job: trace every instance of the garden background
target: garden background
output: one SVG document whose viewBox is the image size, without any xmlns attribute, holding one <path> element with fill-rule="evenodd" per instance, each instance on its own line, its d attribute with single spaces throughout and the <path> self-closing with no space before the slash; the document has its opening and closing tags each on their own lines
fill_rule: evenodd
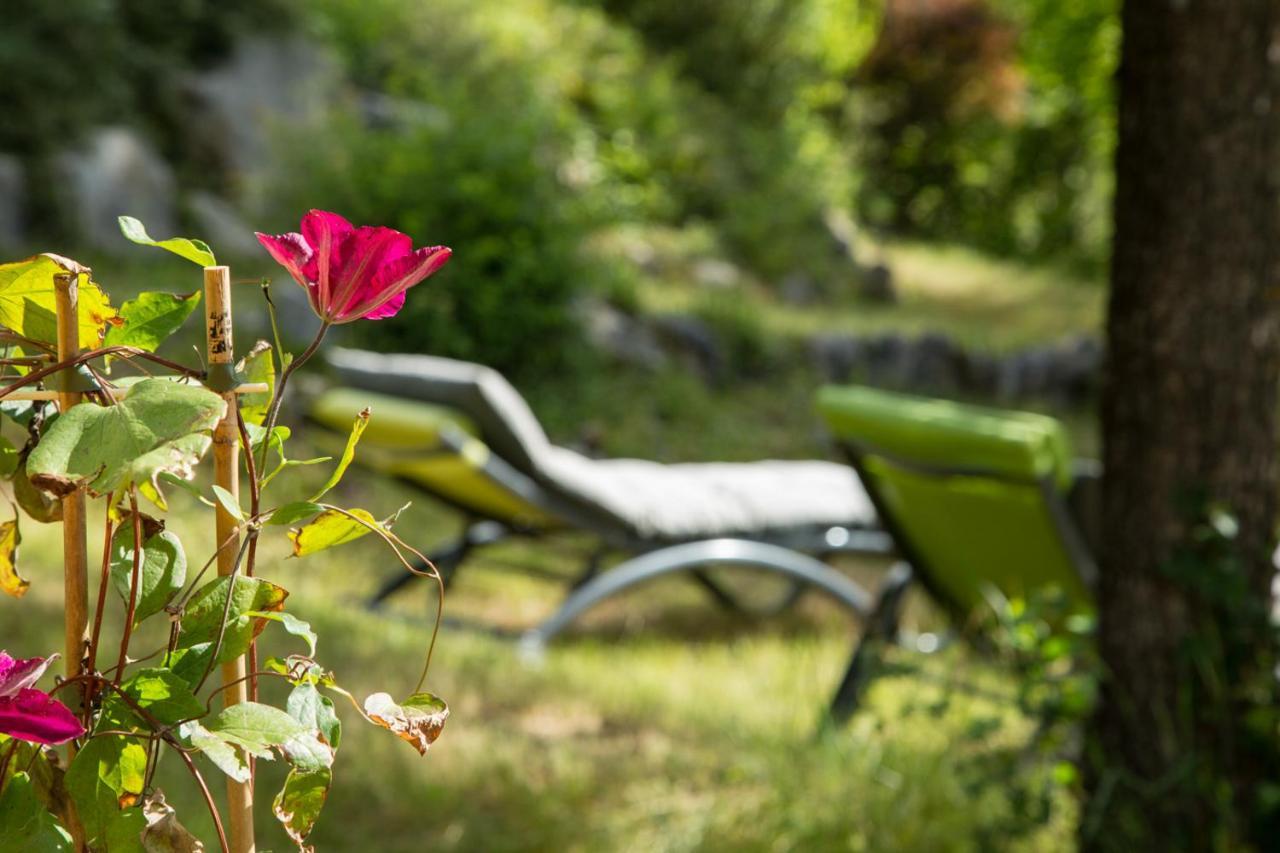
<svg viewBox="0 0 1280 853">
<path fill-rule="evenodd" d="M 1030 0 L 376 0 L 9 1 L 0 52 L 0 244 L 13 259 L 55 247 L 89 264 L 118 301 L 141 289 L 189 291 L 200 286 L 188 266 L 150 258 L 118 237 L 116 215 L 137 215 L 158 235 L 191 234 L 209 240 L 239 280 L 278 274 L 251 235 L 289 231 L 305 208 L 326 208 L 455 248 L 454 258 L 391 320 L 352 326 L 344 344 L 476 359 L 500 369 L 523 390 L 557 441 L 603 455 L 679 460 L 825 457 L 831 453 L 812 411 L 813 392 L 825 381 L 851 381 L 1050 411 L 1072 423 L 1080 450 L 1093 452 L 1115 116 L 1110 91 L 1120 36 L 1115 2 Z M 483 559 L 452 589 L 434 675 L 454 714 L 426 761 L 369 734 L 363 760 L 344 765 L 313 841 L 321 850 L 376 849 L 1058 849 L 1072 846 L 1076 820 L 1073 771 L 1053 756 L 1020 752 L 1036 722 L 1021 713 L 1019 686 L 1007 672 L 957 649 L 936 660 L 905 659 L 848 729 L 817 740 L 813 729 L 853 641 L 846 617 L 816 601 L 764 625 L 711 614 L 697 590 L 670 581 L 608 604 L 535 669 L 519 661 L 511 637 L 551 610 L 559 588 L 508 567 L 569 575 L 570 557 L 513 545 Z M 356 692 L 412 668 L 431 626 L 426 588 L 375 616 L 353 606 L 393 569 L 375 546 L 361 543 L 278 570 L 325 641 L 327 660 Z M 59 604 L 57 532 L 26 525 L 22 550 L 32 592 L 0 625 L 0 647 L 45 634 Z M 368 476 L 342 485 L 351 501 L 388 510 L 414 500 L 401 523 L 421 548 L 447 537 L 458 519 L 422 496 Z M 237 316 L 241 349 L 266 330 L 245 297 Z M 207 838 L 200 809 L 178 802 L 186 823 Z M 303 315 L 285 309 L 286 334 L 305 339 Z M 284 836 L 263 820 L 263 847 L 285 848 Z M 273 291 L 296 306 L 302 292 L 282 279 Z M 214 544 L 193 522 L 186 541 Z"/>
</svg>

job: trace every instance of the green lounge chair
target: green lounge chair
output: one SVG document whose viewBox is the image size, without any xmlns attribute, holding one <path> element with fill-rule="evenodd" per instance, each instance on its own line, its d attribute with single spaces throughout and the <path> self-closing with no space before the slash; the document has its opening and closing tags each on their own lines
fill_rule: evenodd
<svg viewBox="0 0 1280 853">
<path fill-rule="evenodd" d="M 870 677 L 876 648 L 895 638 L 905 589 L 915 582 L 961 624 L 984 600 L 984 590 L 992 586 L 1007 596 L 1021 596 L 1036 589 L 1055 586 L 1077 601 L 1088 601 L 1096 571 L 1085 534 L 1091 496 L 1096 495 L 1097 467 L 1072 463 L 1063 426 L 1044 415 L 996 410 L 858 387 L 830 387 L 820 391 L 818 407 L 829 428 L 850 459 L 900 559 L 881 588 L 829 711 L 838 722 L 850 716 Z"/>
<path fill-rule="evenodd" d="M 430 556 L 447 580 L 452 578 L 473 550 L 515 536 L 549 539 L 564 533 L 591 533 L 598 543 L 557 614 L 524 636 L 524 648 L 533 653 L 593 605 L 630 587 L 670 573 L 686 573 L 723 606 L 771 611 L 791 602 L 805 586 L 823 591 L 860 617 L 868 615 L 873 596 L 822 560 L 837 552 L 885 553 L 889 543 L 854 472 L 839 463 L 802 461 L 665 465 L 643 460 L 595 460 L 551 444 L 524 400 L 498 373 L 478 365 L 430 356 L 381 354 L 337 348 L 327 356 L 342 385 L 321 394 L 310 403 L 310 418 L 334 430 L 347 430 L 356 411 L 369 404 L 375 412 L 359 446 L 358 460 L 426 491 L 462 512 L 467 519 L 462 536 Z M 783 576 L 791 581 L 784 596 L 762 608 L 748 601 L 706 569 L 724 565 L 746 566 Z M 380 603 L 415 577 L 402 572 L 382 587 L 371 603 Z M 626 559 L 602 572 L 607 559 L 617 554 Z"/>
</svg>

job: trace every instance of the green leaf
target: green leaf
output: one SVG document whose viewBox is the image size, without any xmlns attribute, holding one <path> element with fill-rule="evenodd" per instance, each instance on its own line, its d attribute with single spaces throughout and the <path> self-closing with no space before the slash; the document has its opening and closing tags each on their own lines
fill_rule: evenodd
<svg viewBox="0 0 1280 853">
<path fill-rule="evenodd" d="M 243 522 L 245 518 L 244 514 L 236 498 L 231 493 L 221 486 L 214 484 L 212 490 L 216 500 L 228 514 L 238 521 Z"/>
<path fill-rule="evenodd" d="M 178 648 L 169 654 L 165 662 L 168 669 L 194 689 L 208 668 L 213 649 L 213 642 L 204 642 Z"/>
<path fill-rule="evenodd" d="M 332 509 L 325 511 L 301 528 L 290 530 L 287 535 L 293 544 L 293 556 L 301 557 L 356 540 L 371 532 L 371 527 L 375 528 L 380 526 L 370 513 L 362 509 L 355 509 L 344 512 Z M 356 516 L 365 523 L 349 517 Z"/>
<path fill-rule="evenodd" d="M 258 341 L 237 365 L 237 370 L 243 382 L 253 384 L 264 383 L 269 387 L 265 393 L 242 394 L 239 401 L 241 415 L 246 423 L 259 426 L 264 422 L 268 407 L 275 388 L 275 363 L 271 344 L 265 341 Z"/>
<path fill-rule="evenodd" d="M 432 743 L 438 738 L 449 715 L 449 709 L 445 702 L 432 694 L 423 692 L 412 695 L 401 703 L 396 703 L 388 693 L 375 693 L 366 698 L 364 708 L 366 715 L 375 723 L 391 731 L 410 744 L 422 754 L 426 753 Z"/>
<path fill-rule="evenodd" d="M 316 731 L 308 731 L 291 737 L 284 742 L 281 747 L 289 762 L 299 769 L 308 771 L 331 767 L 334 761 L 334 749 L 322 740 Z"/>
<path fill-rule="evenodd" d="M 8 781 L 0 795 L 0 850 L 28 853 L 70 853 L 74 849 L 69 835 L 44 808 L 37 798 L 34 786 L 28 774 L 24 772 L 14 774 Z"/>
<path fill-rule="evenodd" d="M 205 703 L 198 700 L 187 681 L 167 668 L 145 668 L 134 674 L 121 685 L 121 689 L 152 717 L 165 725 L 175 725 L 182 721 L 205 716 L 207 709 Z"/>
<path fill-rule="evenodd" d="M 17 570 L 18 547 L 21 540 L 17 514 L 13 519 L 0 524 L 0 590 L 15 598 L 22 597 L 30 586 L 29 581 L 22 577 Z"/>
<path fill-rule="evenodd" d="M 251 775 L 246 758 L 221 735 L 212 732 L 196 721 L 189 721 L 178 727 L 178 735 L 189 746 L 198 750 L 231 779 L 240 782 L 247 782 Z"/>
<path fill-rule="evenodd" d="M 265 522 L 270 525 L 288 525 L 314 516 L 324 511 L 323 506 L 307 501 L 300 501 L 286 504 L 276 509 Z"/>
<path fill-rule="evenodd" d="M 248 614 L 256 611 L 275 612 L 281 610 L 288 593 L 283 588 L 259 578 L 237 577 L 219 577 L 209 582 L 196 591 L 184 609 L 180 645 L 184 647 L 216 641 L 225 611 L 227 615 L 227 624 L 217 662 L 221 663 L 238 657 L 247 651 L 252 641 L 265 626 L 265 620 Z M 233 580 L 235 584 L 230 610 L 226 612 L 228 591 Z"/>
<path fill-rule="evenodd" d="M 115 813 L 108 821 L 104 832 L 106 853 L 148 853 L 140 837 L 148 824 L 141 808 L 132 807 Z"/>
<path fill-rule="evenodd" d="M 309 649 L 309 656 L 314 657 L 316 650 L 317 637 L 310 625 L 306 622 L 286 612 L 270 612 L 254 611 L 247 614 L 251 617 L 260 618 L 281 623 L 287 632 L 305 640 Z"/>
<path fill-rule="evenodd" d="M 286 709 L 289 714 L 309 728 L 318 731 L 322 739 L 336 750 L 340 746 L 341 734 L 341 724 L 332 700 L 320 693 L 314 684 L 305 682 L 296 686 L 290 694 L 286 703 Z"/>
<path fill-rule="evenodd" d="M 66 775 L 66 785 L 90 840 L 104 837 L 112 820 L 118 812 L 135 804 L 143 791 L 147 762 L 147 753 L 140 741 L 120 736 L 108 735 L 91 738 L 73 759 Z"/>
<path fill-rule="evenodd" d="M 14 499 L 20 508 L 35 521 L 42 523 L 52 523 L 62 521 L 62 502 L 51 498 L 31 484 L 27 469 L 27 460 L 23 458 L 12 480 Z"/>
<path fill-rule="evenodd" d="M 117 321 L 117 313 L 96 283 L 91 281 L 88 269 L 71 260 L 53 254 L 40 254 L 15 263 L 0 264 L 0 324 L 25 337 L 51 344 L 57 343 L 56 306 L 54 275 L 73 273 L 78 277 L 79 341 L 82 348 L 94 348 L 101 342 L 107 324 Z"/>
<path fill-rule="evenodd" d="M 313 828 L 324 805 L 332 782 L 332 772 L 326 768 L 309 771 L 290 770 L 282 789 L 273 800 L 273 811 L 289 836 L 301 849 Z"/>
<path fill-rule="evenodd" d="M 268 759 L 272 757 L 271 747 L 283 748 L 292 741 L 311 734 L 307 727 L 280 709 L 256 702 L 244 702 L 226 707 L 207 722 L 206 727 L 209 732 L 255 757 Z"/>
<path fill-rule="evenodd" d="M 169 531 L 161 530 L 143 541 L 138 600 L 135 607 L 135 625 L 150 616 L 161 611 L 186 583 L 187 564 L 184 550 L 178 538 Z M 131 590 L 134 553 L 134 539 L 131 521 L 126 520 L 114 534 L 109 569 L 112 585 L 127 607 Z"/>
<path fill-rule="evenodd" d="M 200 240 L 192 238 L 173 238 L 157 241 L 149 236 L 142 222 L 130 216 L 119 216 L 118 221 L 122 234 L 131 241 L 141 245 L 158 247 L 169 251 L 203 267 L 216 266 L 216 260 L 213 253 L 207 244 Z"/>
<path fill-rule="evenodd" d="M 19 452 L 8 439 L 0 436 L 0 477 L 6 478 L 12 476 L 18 468 L 19 460 Z"/>
<path fill-rule="evenodd" d="M 119 316 L 123 323 L 109 328 L 103 341 L 106 346 L 129 346 L 153 352 L 168 338 L 181 327 L 198 305 L 202 294 L 197 291 L 187 294 L 177 294 L 162 292 L 142 292 L 137 298 L 124 302 L 119 310 Z"/>
<path fill-rule="evenodd" d="M 371 412 L 369 408 L 364 408 L 355 418 L 343 452 L 335 469 L 329 478 L 317 493 L 309 499 L 313 502 L 318 501 L 339 482 L 354 458 L 356 447 L 369 422 Z"/>
<path fill-rule="evenodd" d="M 59 497 L 68 494 L 84 482 L 94 497 L 113 491 L 120 493 L 134 485 L 150 485 L 154 492 L 153 501 L 165 509 L 157 478 L 164 471 L 190 480 L 196 463 L 212 443 L 208 433 L 225 414 L 226 404 L 222 397 L 201 387 L 188 386 L 161 379 L 147 379 L 136 384 L 126 399 L 108 407 L 85 402 L 67 411 L 50 427 L 27 461 L 32 484 Z"/>
</svg>

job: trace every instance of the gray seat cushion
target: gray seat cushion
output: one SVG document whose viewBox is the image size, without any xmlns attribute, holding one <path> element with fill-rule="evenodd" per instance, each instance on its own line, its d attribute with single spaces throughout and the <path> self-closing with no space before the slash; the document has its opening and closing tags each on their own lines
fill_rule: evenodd
<svg viewBox="0 0 1280 853">
<path fill-rule="evenodd" d="M 507 463 L 589 517 L 643 539 L 680 540 L 734 535 L 755 536 L 803 528 L 842 526 L 873 528 L 876 524 L 875 512 L 854 471 L 847 466 L 821 461 L 780 461 L 666 464 L 634 459 L 595 460 L 551 444 L 525 400 L 499 373 L 483 366 L 434 356 L 381 354 L 337 347 L 328 353 L 328 361 L 343 381 L 357 387 L 456 408 L 476 423 L 486 444 Z"/>
<path fill-rule="evenodd" d="M 643 539 L 677 540 L 723 536 L 757 536 L 805 528 L 840 526 L 875 528 L 875 510 L 852 468 L 823 461 L 765 461 L 742 463 L 699 463 L 665 464 L 633 459 L 593 460 L 561 448 L 551 447 L 544 465 L 545 474 L 563 489 L 600 506 L 624 520 Z"/>
<path fill-rule="evenodd" d="M 411 354 L 385 354 L 345 348 L 332 348 L 326 355 L 327 361 L 344 383 L 369 390 L 455 408 L 472 420 L 478 428 L 485 443 L 509 464 L 528 476 L 535 476 L 538 468 L 537 461 L 550 446 L 547 436 L 523 397 L 497 372 L 485 366 L 441 357 Z"/>
</svg>

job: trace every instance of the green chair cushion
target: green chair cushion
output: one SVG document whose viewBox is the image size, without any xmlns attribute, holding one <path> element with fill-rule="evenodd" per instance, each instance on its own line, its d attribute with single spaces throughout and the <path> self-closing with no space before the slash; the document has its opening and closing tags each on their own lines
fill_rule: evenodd
<svg viewBox="0 0 1280 853">
<path fill-rule="evenodd" d="M 855 386 L 822 388 L 817 402 L 820 412 L 836 437 L 889 456 L 926 465 L 970 468 L 1016 479 L 1039 480 L 1050 479 L 1063 489 L 1071 486 L 1071 456 L 1065 431 L 1055 419 L 1038 414 L 1006 411 Z"/>
<path fill-rule="evenodd" d="M 830 387 L 820 392 L 819 409 L 838 439 L 857 448 L 866 485 L 879 497 L 878 509 L 888 516 L 895 536 L 903 537 L 932 591 L 949 607 L 964 614 L 983 604 L 987 588 L 999 589 L 1005 596 L 1024 596 L 1037 589 L 1054 585 L 1079 602 L 1090 598 L 1049 503 L 1071 484 L 1071 466 L 1065 430 L 1054 419 L 1042 415 L 1002 411 L 858 387 Z"/>
</svg>

